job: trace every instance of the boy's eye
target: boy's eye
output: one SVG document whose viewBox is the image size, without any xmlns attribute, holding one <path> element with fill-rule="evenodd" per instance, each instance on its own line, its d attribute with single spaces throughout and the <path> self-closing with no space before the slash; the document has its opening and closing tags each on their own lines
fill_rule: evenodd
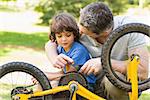
<svg viewBox="0 0 150 100">
<path fill-rule="evenodd" d="M 61 35 L 57 35 L 58 38 L 61 38 L 63 36 Z"/>
<path fill-rule="evenodd" d="M 68 37 L 69 37 L 72 35 L 70 34 L 65 35 Z"/>
</svg>

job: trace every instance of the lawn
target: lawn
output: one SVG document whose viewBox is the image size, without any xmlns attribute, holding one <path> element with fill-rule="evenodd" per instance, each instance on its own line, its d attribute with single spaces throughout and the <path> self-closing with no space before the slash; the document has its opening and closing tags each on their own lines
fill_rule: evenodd
<svg viewBox="0 0 150 100">
<path fill-rule="evenodd" d="M 12 86 L 7 84 L 0 84 L 0 87 L 3 87 L 3 90 L 0 88 L 0 91 L 1 91 L 0 93 L 0 98 L 1 100 L 10 100 L 10 91 L 8 90 Z M 2 92 L 2 91 L 4 91 Z M 4 93 L 5 92 L 5 93 Z"/>
<path fill-rule="evenodd" d="M 0 56 L 2 56 L 13 50 L 18 48 L 20 46 L 31 48 L 35 49 L 36 50 L 43 50 L 44 46 L 44 45 L 48 39 L 47 33 L 38 33 L 40 32 L 28 34 L 24 33 L 14 32 L 7 32 L 1 31 L 0 34 L 1 39 L 0 40 Z"/>
<path fill-rule="evenodd" d="M 138 100 L 150 100 L 150 94 L 143 93 Z"/>
</svg>

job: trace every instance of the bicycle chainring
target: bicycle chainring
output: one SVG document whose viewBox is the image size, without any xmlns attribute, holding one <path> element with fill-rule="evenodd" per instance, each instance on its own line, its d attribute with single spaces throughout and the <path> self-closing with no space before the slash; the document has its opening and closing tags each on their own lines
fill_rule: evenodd
<svg viewBox="0 0 150 100">
<path fill-rule="evenodd" d="M 75 81 L 82 85 L 82 86 L 87 87 L 87 81 L 85 77 L 80 73 L 76 72 L 69 72 L 67 73 L 63 76 L 60 78 L 59 82 L 59 86 L 63 86 L 66 85 L 71 81 Z"/>
</svg>

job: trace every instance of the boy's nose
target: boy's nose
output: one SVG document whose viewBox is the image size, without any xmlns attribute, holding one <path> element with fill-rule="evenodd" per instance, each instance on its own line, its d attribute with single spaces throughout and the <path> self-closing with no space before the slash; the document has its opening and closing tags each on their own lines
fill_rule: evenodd
<svg viewBox="0 0 150 100">
<path fill-rule="evenodd" d="M 62 40 L 65 41 L 66 39 L 65 35 L 64 37 L 63 35 Z"/>
</svg>

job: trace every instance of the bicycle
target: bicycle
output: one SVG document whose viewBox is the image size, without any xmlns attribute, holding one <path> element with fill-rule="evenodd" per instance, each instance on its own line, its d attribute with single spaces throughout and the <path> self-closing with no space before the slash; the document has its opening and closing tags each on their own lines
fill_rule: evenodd
<svg viewBox="0 0 150 100">
<path fill-rule="evenodd" d="M 33 100 L 38 98 L 38 97 L 43 100 L 54 100 L 53 95 L 57 93 L 66 91 L 70 91 L 70 100 L 76 100 L 77 96 L 75 95 L 77 94 L 81 96 L 85 99 L 94 100 L 106 100 L 103 98 L 98 96 L 87 89 L 87 82 L 83 75 L 79 73 L 75 72 L 72 72 L 67 74 L 60 79 L 60 83 L 58 87 L 52 89 L 51 85 L 48 79 L 42 71 L 35 66 L 28 63 L 20 62 L 11 62 L 0 66 L 0 81 L 1 87 L 6 85 L 11 81 L 13 82 L 13 80 L 7 81 L 9 80 L 5 80 L 8 74 L 8 79 L 15 78 L 17 77 L 19 79 L 18 75 L 19 76 L 18 72 L 22 72 L 26 73 L 22 75 L 21 78 L 26 78 L 30 79 L 23 84 L 15 82 L 15 84 L 11 84 L 11 86 L 8 85 L 7 87 L 11 87 L 11 90 L 7 90 L 11 93 L 9 93 L 11 99 L 16 100 Z M 133 96 L 136 96 L 137 99 L 138 88 L 142 91 L 143 91 L 150 88 L 150 78 L 147 79 L 141 82 L 135 81 L 131 80 L 133 79 L 137 77 L 136 74 L 134 78 L 131 74 L 133 73 L 137 73 L 137 66 L 138 66 L 139 62 L 139 57 L 136 55 L 132 55 L 132 56 L 129 62 L 129 77 L 131 81 L 127 81 L 120 78 L 117 75 L 114 70 L 112 70 L 111 62 L 111 58 L 110 54 L 113 47 L 117 40 L 123 36 L 129 33 L 137 32 L 145 35 L 149 37 L 150 37 L 150 26 L 144 25 L 145 24 L 134 23 L 130 23 L 132 24 L 127 24 L 122 26 L 118 28 L 114 31 L 112 32 L 107 41 L 104 45 L 102 49 L 102 55 L 101 59 L 103 68 L 106 75 L 110 81 L 111 82 L 116 86 L 128 92 L 133 92 Z M 42 91 L 38 91 L 34 90 L 37 84 L 32 84 L 29 82 L 32 76 L 33 77 L 37 80 L 38 83 L 41 87 Z M 29 73 L 29 77 L 25 75 Z M 133 66 L 135 71 L 136 72 L 133 72 Z M 133 100 L 132 95 L 131 96 L 131 100 Z M 69 79 L 70 80 L 66 81 L 68 77 Z M 15 74 L 15 77 L 11 76 Z M 136 91 L 131 91 L 134 89 Z M 19 81 L 19 82 L 23 82 L 21 81 Z"/>
</svg>

